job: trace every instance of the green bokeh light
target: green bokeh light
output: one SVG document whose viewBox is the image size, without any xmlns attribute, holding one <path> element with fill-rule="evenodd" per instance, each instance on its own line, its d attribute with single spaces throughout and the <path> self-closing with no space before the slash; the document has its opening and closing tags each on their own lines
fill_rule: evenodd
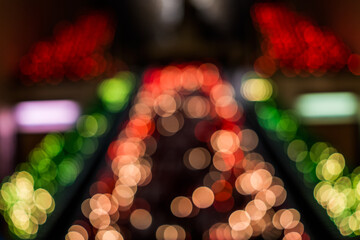
<svg viewBox="0 0 360 240">
<path fill-rule="evenodd" d="M 65 186 L 70 184 L 74 182 L 78 174 L 81 170 L 74 160 L 72 159 L 65 159 L 59 164 L 58 169 L 59 167 L 59 172 L 58 179 L 60 184 Z"/>
<path fill-rule="evenodd" d="M 271 99 L 266 102 L 259 102 L 255 104 L 255 109 L 259 123 L 267 132 L 268 136 L 272 137 L 276 136 L 276 139 L 284 144 L 284 149 L 288 156 L 294 163 L 299 172 L 303 173 L 304 182 L 306 186 L 312 187 L 317 184 L 314 190 L 314 197 L 326 210 L 328 215 L 332 219 L 342 235 L 360 235 L 360 167 L 356 169 L 350 174 L 348 174 L 348 169 L 345 165 L 345 158 L 333 147 L 329 143 L 321 142 L 316 142 L 312 144 L 304 140 L 298 129 L 298 122 L 294 113 L 276 108 L 276 103 Z M 348 117 L 354 112 L 349 111 Z M 321 117 L 330 117 L 325 114 Z M 343 116 L 339 113 L 339 117 Z"/>
<path fill-rule="evenodd" d="M 132 74 L 128 72 L 123 73 L 119 74 L 113 78 L 104 81 L 100 86 L 98 90 L 98 94 L 100 98 L 104 104 L 107 109 L 112 112 L 116 112 L 122 110 L 126 105 L 131 92 L 133 90 L 135 82 Z"/>
<path fill-rule="evenodd" d="M 50 157 L 54 157 L 62 150 L 64 143 L 64 137 L 59 134 L 49 134 L 43 139 L 42 144 L 42 146 L 44 150 Z"/>
</svg>

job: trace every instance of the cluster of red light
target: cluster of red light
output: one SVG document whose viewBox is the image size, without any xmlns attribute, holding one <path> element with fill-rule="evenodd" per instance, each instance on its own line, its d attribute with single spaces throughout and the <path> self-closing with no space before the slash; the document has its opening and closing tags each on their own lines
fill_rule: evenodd
<svg viewBox="0 0 360 240">
<path fill-rule="evenodd" d="M 55 27 L 53 39 L 46 41 L 42 41 L 35 44 L 29 53 L 22 58 L 20 64 L 20 69 L 23 79 L 35 82 L 47 81 L 52 82 L 58 82 L 66 78 L 73 80 L 88 79 L 98 76 L 104 72 L 107 66 L 107 62 L 104 56 L 104 52 L 106 48 L 113 41 L 114 30 L 111 19 L 107 15 L 100 13 L 95 13 L 82 16 L 73 24 L 66 22 L 62 22 Z"/>
<path fill-rule="evenodd" d="M 310 19 L 295 12 L 282 5 L 271 3 L 256 4 L 253 9 L 252 16 L 264 39 L 262 45 L 262 49 L 264 56 L 258 59 L 255 63 L 255 69 L 270 75 L 274 72 L 274 65 L 278 66 L 286 73 L 300 74 L 303 73 L 311 73 L 315 75 L 323 74 L 328 70 L 338 71 L 346 65 L 350 52 L 343 42 L 338 39 L 333 33 L 328 30 L 322 29 L 314 24 Z"/>
</svg>

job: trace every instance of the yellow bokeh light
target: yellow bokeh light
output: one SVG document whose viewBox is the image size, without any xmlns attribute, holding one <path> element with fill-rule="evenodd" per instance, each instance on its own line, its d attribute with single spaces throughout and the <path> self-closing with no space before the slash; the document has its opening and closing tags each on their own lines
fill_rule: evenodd
<svg viewBox="0 0 360 240">
<path fill-rule="evenodd" d="M 53 199 L 52 197 L 46 190 L 42 189 L 37 189 L 34 194 L 34 200 L 35 204 L 38 208 L 46 211 L 46 210 L 50 209 L 50 208 L 53 203 Z"/>
<path fill-rule="evenodd" d="M 329 201 L 327 205 L 327 208 L 329 216 L 334 217 L 336 217 L 342 214 L 342 212 L 346 209 L 347 201 L 346 195 L 342 193 L 337 193 L 339 194 L 335 194 Z"/>
<path fill-rule="evenodd" d="M 273 94 L 273 90 L 272 85 L 268 79 L 258 78 L 247 79 L 242 85 L 241 88 L 241 93 L 244 98 L 249 101 L 265 101 L 269 99 L 272 95 Z"/>
</svg>

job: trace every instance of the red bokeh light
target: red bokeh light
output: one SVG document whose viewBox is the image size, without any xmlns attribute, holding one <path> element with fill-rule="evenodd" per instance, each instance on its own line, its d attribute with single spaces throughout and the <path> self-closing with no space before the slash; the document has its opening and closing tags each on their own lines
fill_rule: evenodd
<svg viewBox="0 0 360 240">
<path fill-rule="evenodd" d="M 23 57 L 20 62 L 20 71 L 23 79 L 32 82 L 41 82 L 45 81 L 54 83 L 62 81 L 65 78 L 76 81 L 82 79 L 86 80 L 101 75 L 106 69 L 107 65 L 107 61 L 104 55 L 106 49 L 113 40 L 114 30 L 111 19 L 107 15 L 100 13 L 94 13 L 80 17 L 74 24 L 62 22 L 55 27 L 52 39 L 48 41 L 41 41 L 35 44 L 28 54 Z"/>
<path fill-rule="evenodd" d="M 297 13 L 280 4 L 268 3 L 255 4 L 252 13 L 252 17 L 263 37 L 262 50 L 265 58 L 259 58 L 255 63 L 255 70 L 266 75 L 271 75 L 274 71 L 274 67 L 271 60 L 275 61 L 278 67 L 286 74 L 293 75 L 310 73 L 316 75 L 320 75 L 329 70 L 337 71 L 343 68 L 346 64 L 350 52 L 343 42 L 336 37 L 333 33 L 317 26 L 308 18 Z"/>
<path fill-rule="evenodd" d="M 351 54 L 349 58 L 348 57 L 348 62 L 347 62 L 349 70 L 355 75 L 360 75 L 360 55 L 358 54 Z"/>
</svg>

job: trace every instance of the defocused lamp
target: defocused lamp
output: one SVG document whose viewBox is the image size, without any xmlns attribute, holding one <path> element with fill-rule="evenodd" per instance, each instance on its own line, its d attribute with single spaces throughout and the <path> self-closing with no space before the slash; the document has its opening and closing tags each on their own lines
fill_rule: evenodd
<svg viewBox="0 0 360 240">
<path fill-rule="evenodd" d="M 18 103 L 15 107 L 15 120 L 17 125 L 20 132 L 31 133 L 49 132 L 58 131 L 64 131 L 70 129 L 74 125 L 80 114 L 80 109 L 79 105 L 75 102 L 70 100 L 47 100 L 45 101 L 30 101 L 22 102 Z"/>
<path fill-rule="evenodd" d="M 348 92 L 334 92 L 330 93 L 311 93 L 302 95 L 296 100 L 295 107 L 297 113 L 306 123 L 311 124 L 315 124 L 320 123 L 322 124 L 345 123 L 353 122 L 355 120 L 358 109 L 358 100 L 355 94 Z"/>
</svg>

